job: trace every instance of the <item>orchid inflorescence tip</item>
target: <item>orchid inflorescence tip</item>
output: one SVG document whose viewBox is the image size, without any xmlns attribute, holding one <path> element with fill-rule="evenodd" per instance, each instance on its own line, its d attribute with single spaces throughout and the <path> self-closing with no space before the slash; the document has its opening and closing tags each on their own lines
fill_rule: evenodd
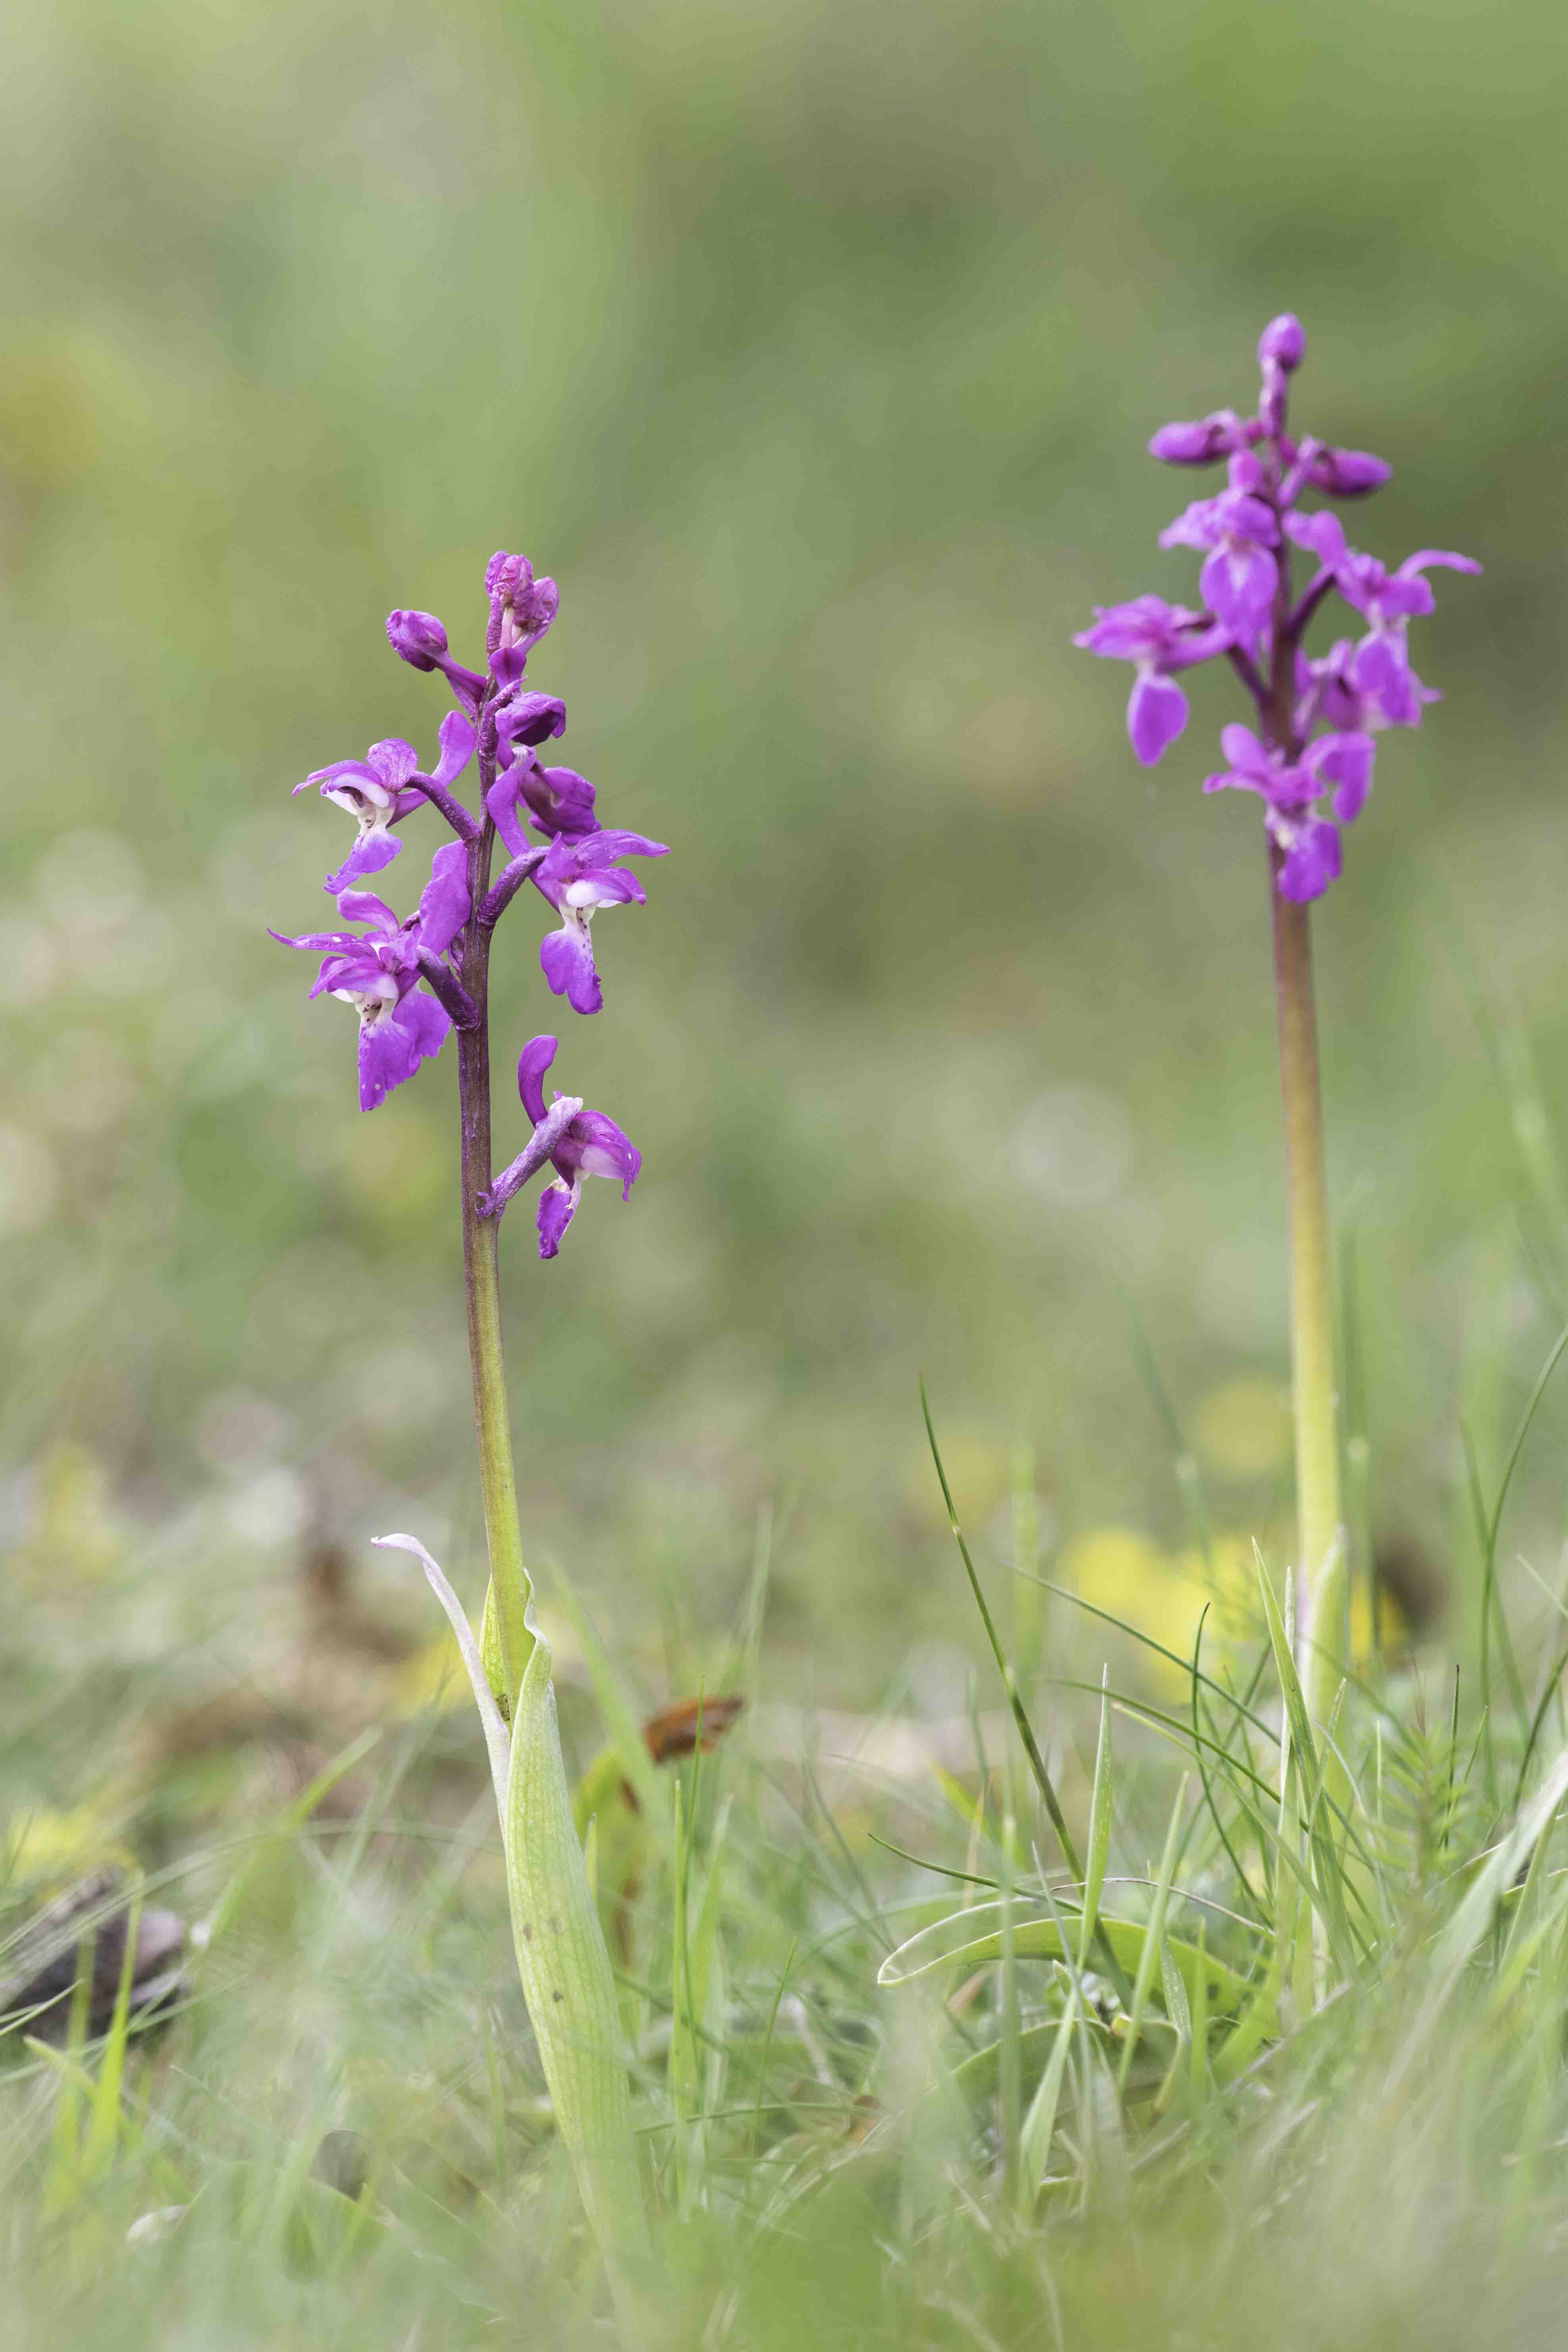
<svg viewBox="0 0 1568 2352">
<path fill-rule="evenodd" d="M 1190 711 L 1179 674 L 1223 656 L 1237 673 L 1256 706 L 1258 727 L 1233 723 L 1221 733 L 1225 765 L 1205 779 L 1204 790 L 1242 789 L 1260 796 L 1282 897 L 1301 903 L 1319 898 L 1342 871 L 1341 829 L 1360 814 L 1371 787 L 1377 732 L 1419 725 L 1425 705 L 1438 698 L 1410 665 L 1407 624 L 1436 608 L 1426 572 L 1439 567 L 1475 574 L 1481 567 L 1467 556 L 1424 548 L 1390 572 L 1380 560 L 1354 550 L 1331 508 L 1302 509 L 1307 494 L 1359 499 L 1384 485 L 1392 470 L 1381 458 L 1287 431 L 1291 380 L 1306 355 L 1305 331 L 1289 312 L 1266 326 L 1257 350 L 1262 382 L 1255 415 L 1219 409 L 1201 420 L 1163 425 L 1148 443 L 1150 454 L 1169 466 L 1227 465 L 1227 488 L 1190 504 L 1159 536 L 1162 548 L 1190 547 L 1203 553 L 1198 609 L 1150 593 L 1102 609 L 1073 643 L 1097 655 L 1134 665 L 1127 726 L 1137 759 L 1152 767 L 1184 730 Z M 1363 634 L 1341 638 L 1314 658 L 1303 642 L 1319 607 L 1336 593 L 1359 619 Z M 1317 569 L 1298 595 L 1290 580 L 1293 548 L 1311 556 Z"/>
</svg>

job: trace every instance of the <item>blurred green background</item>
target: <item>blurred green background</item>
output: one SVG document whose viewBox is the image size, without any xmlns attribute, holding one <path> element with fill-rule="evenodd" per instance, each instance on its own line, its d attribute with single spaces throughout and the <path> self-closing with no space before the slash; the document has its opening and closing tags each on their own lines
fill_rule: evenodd
<svg viewBox="0 0 1568 2352">
<path fill-rule="evenodd" d="M 1448 698 L 1418 737 L 1393 739 L 1318 933 L 1335 1204 L 1353 1234 L 1375 1521 L 1449 1564 L 1461 1412 L 1489 1465 L 1552 1334 L 1565 1230 L 1550 1164 L 1567 1045 L 1562 691 L 1568 22 L 1543 0 L 1318 6 L 857 0 L 510 6 L 19 4 L 0 93 L 0 503 L 5 541 L 4 1223 L 5 1517 L 35 1562 L 53 1463 L 87 1463 L 168 1584 L 200 1574 L 216 1644 L 243 1659 L 247 1630 L 222 1601 L 291 1577 L 302 1544 L 416 1526 L 479 1594 L 455 1197 L 453 1055 L 362 1119 L 348 1010 L 306 1003 L 309 968 L 266 936 L 317 923 L 347 821 L 289 790 L 309 770 L 396 732 L 431 753 L 444 698 L 385 648 L 389 606 L 441 613 L 459 654 L 482 641 L 482 565 L 503 544 L 560 579 L 563 613 L 532 667 L 571 707 L 563 754 L 596 782 L 605 815 L 669 842 L 647 904 L 598 926 L 605 1012 L 580 1022 L 543 993 L 532 893 L 499 937 L 497 1061 L 545 1025 L 563 1034 L 557 1080 L 622 1120 L 647 1157 L 630 1208 L 595 1187 L 559 1261 L 540 1266 L 521 1213 L 502 1243 L 527 1520 L 634 1649 L 728 1614 L 745 1579 L 759 1503 L 778 1505 L 773 1629 L 800 1696 L 869 1696 L 918 1639 L 938 1696 L 971 1640 L 919 1430 L 922 1370 L 976 1526 L 995 1527 L 1016 1442 L 1034 1446 L 1049 1541 L 1118 1523 L 1179 1543 L 1183 1507 L 1125 1306 L 1146 1328 L 1226 1528 L 1263 1526 L 1287 1496 L 1281 1203 L 1262 844 L 1252 805 L 1198 795 L 1232 681 L 1204 674 L 1188 739 L 1146 779 L 1122 733 L 1126 674 L 1071 649 L 1093 602 L 1191 588 L 1193 560 L 1153 541 L 1195 485 L 1142 456 L 1154 425 L 1251 397 L 1257 330 L 1289 305 L 1311 335 L 1297 413 L 1397 467 L 1354 535 L 1390 561 L 1433 542 L 1479 555 L 1484 582 L 1445 579 L 1415 659 Z M 1536 1560 L 1562 1486 L 1545 1437 L 1529 1464 Z M 1475 1009 L 1478 987 L 1500 1024 L 1503 1084 Z M 500 1093 L 501 1153 L 522 1130 Z"/>
</svg>

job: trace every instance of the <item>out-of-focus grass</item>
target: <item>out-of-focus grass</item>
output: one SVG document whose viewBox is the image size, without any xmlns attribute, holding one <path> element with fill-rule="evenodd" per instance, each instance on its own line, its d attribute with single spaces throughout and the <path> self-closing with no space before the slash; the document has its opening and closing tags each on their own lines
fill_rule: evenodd
<svg viewBox="0 0 1568 2352">
<path fill-rule="evenodd" d="M 1511 1227 L 1517 1164 L 1448 949 L 1461 927 L 1490 988 L 1530 1025 L 1553 1118 L 1563 1041 L 1558 701 L 1561 307 L 1555 297 L 1568 184 L 1550 111 L 1568 36 L 1547 5 L 1352 8 L 852 5 L 237 8 L 66 4 L 12 12 L 1 115 L 0 495 L 5 513 L 6 1096 L 0 1136 L 8 1459 L 32 1465 L 64 1433 L 154 1520 L 195 1494 L 228 1510 L 241 1584 L 306 1528 L 362 1528 L 389 1488 L 473 1533 L 455 1252 L 450 1059 L 366 1121 L 353 1108 L 351 1016 L 303 1002 L 302 968 L 264 935 L 312 921 L 342 822 L 287 793 L 305 770 L 396 731 L 430 749 L 441 699 L 381 643 L 391 604 L 430 606 L 471 644 L 489 548 L 520 544 L 563 580 L 563 614 L 535 666 L 572 706 L 566 745 L 613 816 L 672 843 L 646 908 L 602 923 L 606 1012 L 565 1035 L 562 1080 L 623 1119 L 647 1160 L 631 1208 L 595 1197 L 556 1266 L 507 1235 L 516 1409 L 533 1530 L 647 1633 L 738 1588 L 759 1496 L 795 1496 L 777 1633 L 848 1691 L 889 1604 L 933 1630 L 940 1533 L 918 1490 L 917 1370 L 957 1424 L 1032 1442 L 1056 1528 L 1129 1522 L 1172 1546 L 1186 1534 L 1152 1412 L 1135 1402 L 1112 1276 L 1125 1280 L 1180 1394 L 1283 1377 L 1281 1238 L 1260 859 L 1252 812 L 1196 796 L 1225 681 L 1204 681 L 1190 737 L 1150 783 L 1121 740 L 1120 677 L 1068 646 L 1091 602 L 1187 578 L 1152 541 L 1184 488 L 1139 455 L 1152 424 L 1246 394 L 1256 328 L 1286 301 L 1308 319 L 1307 414 L 1398 467 L 1363 529 L 1387 556 L 1434 540 L 1480 554 L 1486 580 L 1450 584 L 1418 658 L 1450 698 L 1418 738 L 1393 742 L 1319 933 L 1336 1202 L 1358 1230 L 1378 1517 L 1444 1549 L 1445 1436 L 1484 1362 L 1483 1450 L 1546 1328 Z M 546 1020 L 531 906 L 502 940 L 499 1061 Z M 1253 1525 L 1276 1477 L 1214 1463 L 1224 1509 Z"/>
<path fill-rule="evenodd" d="M 1568 1898 L 1555 1807 L 1568 1780 L 1559 1712 L 1529 1749 L 1526 1719 L 1501 1702 L 1485 1761 L 1469 1718 L 1454 1738 L 1437 1676 L 1373 1659 L 1336 1723 L 1348 1769 L 1323 1844 L 1313 1778 L 1279 1800 L 1279 1697 L 1238 1594 L 1226 1676 L 1140 1698 L 1131 1634 L 1053 1602 L 1051 1666 L 1097 1684 L 1100 1657 L 1118 1659 L 1091 1790 L 1087 1720 L 1069 1699 L 1038 1714 L 1083 1850 L 1106 1829 L 1101 1907 L 1132 1990 L 1101 1972 L 1011 1728 L 977 1708 L 968 1758 L 895 1781 L 818 1742 L 786 1748 L 763 1696 L 710 1755 L 651 1775 L 656 1799 L 609 1834 L 619 1769 L 595 1769 L 600 1885 L 619 1961 L 656 2264 L 628 2284 L 632 2330 L 612 2326 L 510 1970 L 500 1858 L 472 1714 L 395 1716 L 374 1748 L 358 1742 L 306 1822 L 298 1789 L 330 1727 L 303 1704 L 255 1733 L 250 1780 L 236 1781 L 237 1740 L 217 1741 L 220 1782 L 199 1786 L 197 1726 L 170 1715 L 148 1666 L 127 1677 L 162 1754 L 168 1853 L 144 1811 L 145 1900 L 205 1919 L 182 2011 L 128 2052 L 123 2101 L 103 2096 L 114 2041 L 55 2053 L 0 2037 L 0 2308 L 16 2347 L 469 2347 L 525 2327 L 530 2343 L 731 2347 L 1206 2346 L 1554 2343 L 1560 2313 Z M 59 1874 L 60 1843 L 17 1862 L 0 1899 L 0 1976 L 34 1891 Z M 674 1806 L 692 1850 L 688 1913 L 710 1924 L 700 1971 L 675 1949 Z M 91 1860 L 111 1834 L 81 1817 L 49 1830 Z M 134 1585 L 109 1583 L 100 1614 L 136 1616 Z M 1324 1937 L 1296 1897 L 1301 1871 L 1322 1895 Z M 596 1735 L 579 1699 L 567 1725 L 583 1758 Z M 699 1682 L 713 1653 L 671 1658 L 679 1682 Z M 732 1685 L 745 1631 L 725 1628 Z M 1010 1958 L 998 1898 L 1014 1905 Z"/>
</svg>

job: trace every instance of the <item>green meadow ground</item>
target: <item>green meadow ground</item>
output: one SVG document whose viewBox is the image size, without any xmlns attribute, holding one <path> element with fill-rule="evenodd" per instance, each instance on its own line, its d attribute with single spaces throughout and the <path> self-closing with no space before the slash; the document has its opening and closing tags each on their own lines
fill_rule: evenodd
<svg viewBox="0 0 1568 2352">
<path fill-rule="evenodd" d="M 632 1720 L 703 1688 L 752 1703 L 718 1749 L 682 1773 L 713 1944 L 676 1966 L 673 1767 L 643 1822 L 638 1894 L 613 1915 L 662 2279 L 650 2343 L 1435 2344 L 1546 2340 L 1559 2297 L 1564 1954 L 1561 1833 L 1509 1845 L 1563 1749 L 1554 1671 L 1568 1399 L 1539 1400 L 1499 1527 L 1487 1515 L 1567 1307 L 1561 263 L 1568 191 L 1555 110 L 1568 33 L 1544 3 L 1258 10 L 1237 1 L 16 7 L 0 79 L 0 1933 L 105 1859 L 143 1873 L 147 1903 L 216 1926 L 188 2008 L 81 2077 L 9 2042 L 0 2074 L 0 2330 L 23 2344 L 429 2346 L 605 2324 L 531 2057 L 474 1726 L 417 1582 L 364 1539 L 412 1527 L 481 1593 L 445 1058 L 369 1120 L 353 1109 L 348 1014 L 265 936 L 315 921 L 341 830 L 289 801 L 306 771 L 394 732 L 431 744 L 442 704 L 381 636 L 393 604 L 443 613 L 460 651 L 490 550 L 523 546 L 564 592 L 536 659 L 612 818 L 672 845 L 648 903 L 600 926 L 606 1004 L 563 1033 L 563 1080 L 643 1148 L 631 1204 L 594 1197 L 554 1265 L 502 1244 L 524 1517 L 563 1665 L 574 1772 L 605 1737 L 600 1628 Z M 1068 644 L 1094 602 L 1184 591 L 1152 541 L 1185 492 L 1139 452 L 1165 417 L 1245 397 L 1258 327 L 1288 303 L 1311 336 L 1304 412 L 1396 473 L 1365 540 L 1394 561 L 1421 544 L 1479 556 L 1417 656 L 1447 699 L 1401 739 L 1317 923 L 1363 1688 L 1347 1695 L 1334 1776 L 1306 1804 L 1326 1915 L 1290 1919 L 1267 1666 L 1244 1718 L 1210 1688 L 1196 1717 L 1186 1659 L 1244 1691 L 1263 1647 L 1252 1541 L 1289 1557 L 1289 1423 L 1266 904 L 1255 816 L 1203 802 L 1222 683 L 1152 783 L 1121 733 L 1121 679 Z M 1153 1963 L 1122 2100 L 1131 1982 L 1024 1952 L 879 1987 L 891 1949 L 1008 1883 L 1033 1934 L 1065 1891 L 952 1544 L 919 1418 L 923 1372 L 975 1552 L 1078 1834 L 1088 1836 L 1102 1664 L 1116 1715 L 1106 1908 L 1137 1939 L 1182 1777 L 1171 1937 L 1208 1948 L 1209 2018 Z M 520 917 L 498 950 L 498 1064 L 548 1022 Z M 1174 1657 L 1012 1574 L 1013 1561 L 1136 1623 Z"/>
</svg>

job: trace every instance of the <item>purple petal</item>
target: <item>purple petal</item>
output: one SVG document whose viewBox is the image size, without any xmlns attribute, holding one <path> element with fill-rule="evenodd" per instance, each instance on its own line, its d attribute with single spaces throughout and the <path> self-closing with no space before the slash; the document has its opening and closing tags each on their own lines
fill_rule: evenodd
<svg viewBox="0 0 1568 2352">
<path fill-rule="evenodd" d="M 1147 444 L 1148 454 L 1163 463 L 1184 466 L 1205 466 L 1231 454 L 1242 443 L 1242 428 L 1233 412 L 1218 412 L 1198 421 L 1169 423 L 1157 430 Z"/>
<path fill-rule="evenodd" d="M 443 719 L 437 735 L 441 752 L 431 780 L 449 790 L 462 773 L 473 753 L 477 739 L 473 727 L 461 711 L 452 711 Z"/>
<path fill-rule="evenodd" d="M 387 616 L 386 630 L 389 642 L 400 657 L 420 671 L 430 672 L 436 667 L 437 656 L 447 654 L 449 638 L 438 617 L 416 610 L 397 609 Z"/>
<path fill-rule="evenodd" d="M 420 943 L 437 956 L 444 954 L 468 919 L 471 904 L 468 877 L 468 850 L 463 843 L 454 842 L 445 845 L 434 854 L 431 877 L 421 896 L 418 916 Z"/>
<path fill-rule="evenodd" d="M 544 1188 L 540 1197 L 537 1211 L 537 1226 L 539 1236 L 539 1254 L 542 1259 L 551 1259 L 557 1254 L 561 1241 L 574 1214 L 578 1197 L 577 1189 L 556 1182 Z"/>
<path fill-rule="evenodd" d="M 584 845 L 595 863 L 605 862 L 630 855 L 659 856 L 669 854 L 668 846 L 634 832 L 613 829 L 602 829 L 595 832 L 589 842 Z"/>
<path fill-rule="evenodd" d="M 595 813 L 595 787 L 577 772 L 565 766 L 543 768 L 533 766 L 520 786 L 521 797 L 528 806 L 532 823 L 543 835 L 579 837 L 600 831 L 599 822 Z"/>
<path fill-rule="evenodd" d="M 338 912 L 348 920 L 371 922 L 382 932 L 395 932 L 400 927 L 399 919 L 384 900 L 374 894 L 350 889 L 338 896 Z"/>
<path fill-rule="evenodd" d="M 1393 467 L 1372 453 L 1331 447 L 1319 452 L 1310 464 L 1310 478 L 1315 488 L 1331 496 L 1352 498 L 1365 496 L 1385 485 L 1392 477 Z"/>
<path fill-rule="evenodd" d="M 1262 741 L 1251 729 L 1236 721 L 1222 729 L 1221 744 L 1225 757 L 1233 768 L 1247 773 L 1268 776 L 1270 766 L 1268 751 Z"/>
<path fill-rule="evenodd" d="M 1408 576 L 1432 567 L 1445 568 L 1473 575 L 1479 575 L 1484 568 L 1479 562 L 1451 551 L 1434 550 L 1422 550 L 1409 557 L 1398 567 L 1398 576 Z"/>
<path fill-rule="evenodd" d="M 1152 673 L 1139 676 L 1133 683 L 1128 705 L 1128 731 L 1137 758 L 1145 767 L 1156 764 L 1166 749 L 1181 735 L 1188 720 L 1188 702 L 1184 691 L 1169 678 Z"/>
<path fill-rule="evenodd" d="M 358 879 L 383 869 L 399 854 L 403 843 L 397 836 L 381 831 L 368 831 L 361 835 L 342 865 L 326 878 L 324 887 L 328 893 L 336 897 L 348 891 L 351 885 Z"/>
<path fill-rule="evenodd" d="M 324 793 L 335 782 L 344 778 L 349 778 L 381 790 L 381 780 L 374 770 L 363 760 L 341 760 L 317 772 L 313 772 L 300 783 L 292 788 L 292 797 L 312 785 L 319 785 Z"/>
<path fill-rule="evenodd" d="M 513 857 L 524 854 L 530 844 L 518 815 L 518 802 L 528 771 L 529 760 L 525 757 L 517 760 L 499 776 L 486 795 L 486 807 L 504 844 Z"/>
<path fill-rule="evenodd" d="M 1285 530 L 1291 540 L 1315 555 L 1321 565 L 1337 572 L 1345 562 L 1350 552 L 1342 526 L 1336 516 L 1325 509 L 1309 513 L 1292 512 L 1285 518 Z"/>
<path fill-rule="evenodd" d="M 1423 700 L 1409 664 L 1404 635 L 1375 632 L 1360 642 L 1352 659 L 1352 678 L 1357 693 L 1369 701 L 1375 702 L 1385 723 L 1411 728 L 1419 724 Z"/>
<path fill-rule="evenodd" d="M 602 991 L 596 974 L 591 943 L 586 929 L 570 922 L 561 929 L 548 933 L 541 943 L 540 956 L 542 970 L 552 992 L 565 995 L 573 1009 L 583 1014 L 595 1013 L 602 1008 Z"/>
<path fill-rule="evenodd" d="M 281 934 L 269 929 L 269 935 L 281 943 L 295 949 L 314 952 L 363 950 L 363 943 L 356 934 L 342 932 L 324 932 L 294 936 Z"/>
<path fill-rule="evenodd" d="M 1248 545 L 1216 548 L 1202 566 L 1201 583 L 1205 597 L 1218 618 L 1240 636 L 1253 637 L 1268 621 L 1279 575 L 1274 557 L 1263 547 Z"/>
<path fill-rule="evenodd" d="M 617 1125 L 605 1114 L 584 1109 L 572 1122 L 568 1137 L 572 1159 L 584 1174 L 621 1182 L 624 1201 L 641 1170 L 641 1154 Z"/>
<path fill-rule="evenodd" d="M 360 1097 L 362 1111 L 378 1108 L 391 1090 L 411 1077 L 422 1060 L 437 1055 L 452 1025 L 446 1012 L 435 998 L 416 990 L 405 996 L 391 1013 L 363 1024 L 359 1043 Z"/>
<path fill-rule="evenodd" d="M 557 1051 L 558 1042 L 553 1035 L 541 1034 L 531 1041 L 519 1058 L 518 1083 L 521 1099 L 531 1122 L 537 1126 L 545 1117 L 542 1077 L 552 1066 Z"/>
<path fill-rule="evenodd" d="M 418 772 L 417 754 L 413 746 L 403 739 L 386 739 L 370 746 L 367 755 L 367 762 L 376 780 L 388 794 L 394 794 Z"/>
<path fill-rule="evenodd" d="M 1299 826 L 1292 826 L 1278 883 L 1282 896 L 1296 903 L 1307 903 L 1322 895 L 1342 872 L 1342 848 L 1337 826 L 1326 820 L 1310 820 Z"/>
<path fill-rule="evenodd" d="M 1309 747 L 1304 762 L 1318 782 L 1334 786 L 1333 805 L 1336 817 L 1342 823 L 1352 823 L 1364 805 L 1372 782 L 1375 747 L 1373 736 L 1358 730 L 1328 734 Z"/>
<path fill-rule="evenodd" d="M 563 733 L 566 723 L 565 705 L 559 698 L 539 692 L 516 693 L 497 711 L 497 734 L 504 740 L 533 746 Z"/>
<path fill-rule="evenodd" d="M 1072 644 L 1104 658 L 1142 660 L 1164 655 L 1181 624 L 1194 621 L 1200 616 L 1154 595 L 1146 595 L 1110 607 L 1096 607 L 1093 626 L 1074 635 Z"/>
</svg>

